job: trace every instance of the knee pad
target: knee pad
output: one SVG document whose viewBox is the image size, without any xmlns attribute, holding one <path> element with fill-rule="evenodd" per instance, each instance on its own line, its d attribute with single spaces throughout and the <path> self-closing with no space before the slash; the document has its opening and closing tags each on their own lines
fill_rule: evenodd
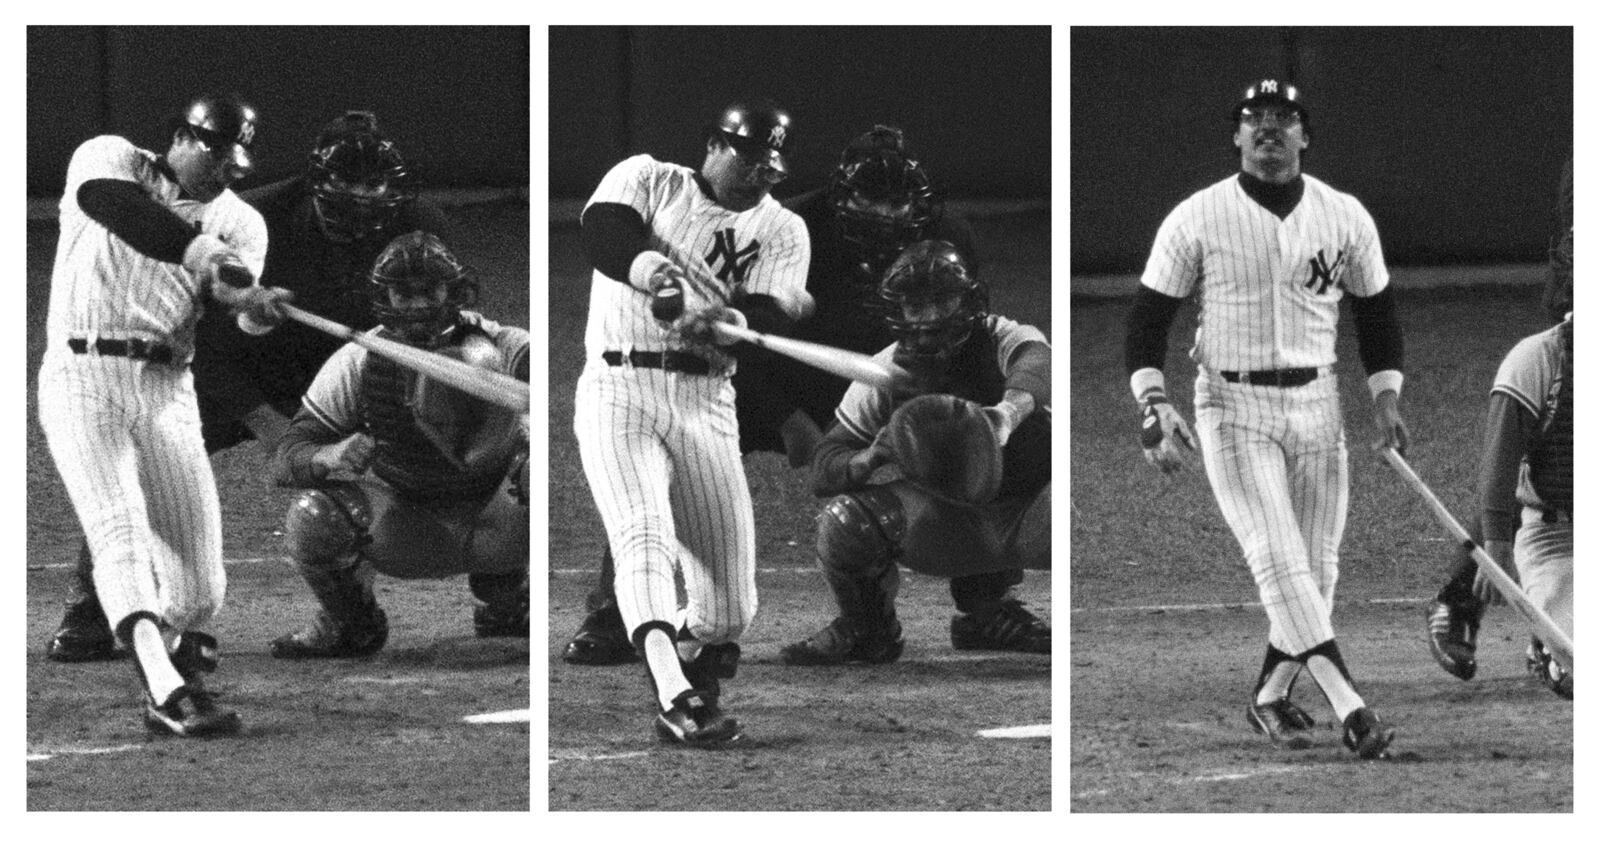
<svg viewBox="0 0 1600 841">
<path fill-rule="evenodd" d="M 340 483 L 326 487 L 303 491 L 291 504 L 285 519 L 285 544 L 290 557 L 302 565 L 329 569 L 349 566 L 354 552 L 371 540 L 372 510 L 366 493 L 355 483 Z"/>
<path fill-rule="evenodd" d="M 825 566 L 837 568 L 876 569 L 893 564 L 906 531 L 905 515 L 902 505 L 892 491 L 882 488 L 870 488 L 864 490 L 836 496 L 827 503 L 817 517 L 817 550 L 819 558 Z"/>
</svg>

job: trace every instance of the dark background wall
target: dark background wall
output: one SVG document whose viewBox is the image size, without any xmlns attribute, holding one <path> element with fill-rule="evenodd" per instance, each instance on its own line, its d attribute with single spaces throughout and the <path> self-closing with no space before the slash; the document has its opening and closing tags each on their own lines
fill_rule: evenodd
<svg viewBox="0 0 1600 841">
<path fill-rule="evenodd" d="M 1051 169 L 1051 30 L 1046 27 L 551 27 L 550 32 L 550 189 L 552 198 L 585 198 L 614 163 L 637 152 L 695 167 L 704 159 L 703 129 L 728 102 L 747 97 L 769 96 L 790 110 L 795 124 L 790 136 L 793 175 L 774 192 L 781 197 L 820 184 L 850 139 L 880 123 L 897 126 L 943 188 L 955 198 L 1043 198 L 1049 196 Z"/>
<path fill-rule="evenodd" d="M 300 172 L 320 126 L 349 108 L 371 109 L 429 186 L 515 186 L 529 183 L 529 28 L 523 27 L 29 27 L 27 66 L 27 166 L 29 196 L 59 195 L 67 161 L 78 144 L 96 134 L 119 134 L 152 151 L 164 152 L 171 137 L 162 128 L 194 95 L 208 90 L 237 91 L 259 110 L 258 172 L 240 185 L 246 187 Z"/>
<path fill-rule="evenodd" d="M 1232 144 L 1231 109 L 1252 79 L 1281 75 L 1296 80 L 1312 116 L 1312 139 L 1303 170 L 1357 197 L 1373 214 L 1390 264 L 1539 261 L 1558 223 L 1557 200 L 1561 169 L 1573 146 L 1573 45 L 1571 28 L 1492 28 L 1126 29 L 1074 27 L 1071 31 L 1071 249 L 1074 274 L 1140 271 L 1159 223 L 1179 200 L 1239 169 L 1238 151 Z"/>
</svg>

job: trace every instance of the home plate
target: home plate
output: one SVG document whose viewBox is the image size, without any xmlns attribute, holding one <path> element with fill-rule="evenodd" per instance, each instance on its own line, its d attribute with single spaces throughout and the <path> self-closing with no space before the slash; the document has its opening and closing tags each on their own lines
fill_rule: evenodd
<svg viewBox="0 0 1600 841">
<path fill-rule="evenodd" d="M 473 724 L 500 724 L 531 723 L 531 708 L 521 710 L 511 710 L 471 715 L 464 717 L 465 722 Z"/>
<path fill-rule="evenodd" d="M 987 738 L 1021 739 L 1052 738 L 1052 724 L 1047 724 L 1030 725 L 990 729 L 979 731 L 978 735 Z"/>
</svg>

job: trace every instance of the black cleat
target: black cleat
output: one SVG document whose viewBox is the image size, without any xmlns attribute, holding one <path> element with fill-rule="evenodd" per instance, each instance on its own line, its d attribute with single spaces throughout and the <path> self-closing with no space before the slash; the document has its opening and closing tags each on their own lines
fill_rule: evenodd
<svg viewBox="0 0 1600 841">
<path fill-rule="evenodd" d="M 127 650 L 118 648 L 106 617 L 97 597 L 91 593 L 80 595 L 69 602 L 58 629 L 46 645 L 45 658 L 57 662 L 72 663 L 116 660 L 128 656 Z"/>
<path fill-rule="evenodd" d="M 604 666 L 621 665 L 638 661 L 638 655 L 629 638 L 618 608 L 614 604 L 604 608 L 590 612 L 563 651 L 562 658 L 565 662 L 575 665 Z"/>
<path fill-rule="evenodd" d="M 1559 696 L 1568 700 L 1573 700 L 1573 681 L 1572 674 L 1563 669 L 1548 652 L 1538 638 L 1533 638 L 1526 653 L 1526 669 L 1532 677 Z"/>
<path fill-rule="evenodd" d="M 1448 673 L 1462 680 L 1469 680 L 1474 676 L 1476 668 L 1475 651 L 1481 615 L 1481 607 L 1456 605 L 1437 599 L 1430 604 L 1427 614 L 1430 652 L 1438 664 Z"/>
<path fill-rule="evenodd" d="M 221 709 L 216 704 L 214 695 L 196 681 L 180 687 L 165 703 L 158 704 L 146 693 L 145 726 L 154 733 L 184 737 L 211 737 L 237 734 L 243 728 L 238 712 Z"/>
<path fill-rule="evenodd" d="M 851 662 L 875 664 L 892 663 L 900 657 L 904 646 L 902 629 L 898 620 L 891 620 L 885 628 L 865 628 L 857 621 L 842 616 L 835 619 L 809 638 L 781 649 L 780 657 L 785 664 L 803 666 L 826 665 L 840 665 Z"/>
<path fill-rule="evenodd" d="M 1266 704 L 1251 703 L 1247 705 L 1247 720 L 1256 731 L 1267 735 L 1276 747 L 1300 751 L 1313 745 L 1311 735 L 1315 722 L 1310 716 L 1286 697 Z"/>
<path fill-rule="evenodd" d="M 1033 614 L 1018 600 L 1008 599 L 1001 602 L 997 608 L 981 621 L 974 615 L 962 614 L 952 618 L 950 631 L 952 646 L 959 650 L 992 650 L 1044 654 L 1051 654 L 1051 630 L 1049 624 Z"/>
<path fill-rule="evenodd" d="M 714 698 L 699 690 L 689 690 L 679 695 L 673 700 L 671 708 L 656 715 L 655 728 L 661 741 L 690 747 L 717 747 L 739 738 L 742 732 L 738 722 L 724 713 Z"/>
<path fill-rule="evenodd" d="M 298 631 L 283 635 L 270 643 L 272 657 L 283 659 L 354 658 L 370 656 L 381 650 L 387 640 L 388 626 L 386 612 L 374 605 L 369 614 L 354 620 L 338 620 L 324 610 L 320 610 L 312 624 Z"/>
<path fill-rule="evenodd" d="M 475 635 L 480 638 L 511 637 L 527 639 L 530 635 L 529 606 L 526 601 L 515 607 L 500 607 L 489 604 L 478 604 L 474 610 L 474 627 Z"/>
<path fill-rule="evenodd" d="M 1395 734 L 1394 729 L 1384 726 L 1375 714 L 1369 708 L 1361 707 L 1349 714 L 1343 722 L 1343 743 L 1361 759 L 1383 759 L 1388 757 L 1387 749 Z"/>
</svg>

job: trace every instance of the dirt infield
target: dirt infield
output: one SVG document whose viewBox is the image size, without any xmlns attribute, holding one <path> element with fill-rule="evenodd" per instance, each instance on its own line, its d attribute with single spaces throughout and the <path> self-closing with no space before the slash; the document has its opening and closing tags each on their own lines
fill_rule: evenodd
<svg viewBox="0 0 1600 841">
<path fill-rule="evenodd" d="M 1051 660 L 1047 657 L 952 651 L 949 645 L 950 598 L 945 580 L 906 574 L 899 602 L 908 644 L 901 662 L 888 666 L 803 669 L 776 663 L 777 648 L 812 633 L 833 616 L 825 585 L 813 570 L 811 518 L 819 504 L 778 457 L 762 453 L 746 459 L 757 515 L 760 613 L 743 642 L 745 655 L 736 679 L 726 683 L 726 703 L 749 732 L 744 742 L 721 752 L 692 752 L 657 745 L 652 729 L 648 687 L 642 667 L 569 667 L 556 656 L 583 616 L 583 600 L 604 543 L 602 530 L 578 462 L 572 423 L 572 394 L 580 369 L 588 280 L 571 226 L 551 226 L 550 388 L 550 708 L 549 805 L 552 810 L 1048 810 L 1051 806 L 1051 739 L 983 739 L 977 730 L 1050 722 Z M 1034 215 L 980 224 L 978 235 L 998 312 L 1030 320 L 1049 333 L 1048 216 Z M 1050 573 L 1030 573 L 1021 596 L 1047 615 L 1051 611 Z"/>
<path fill-rule="evenodd" d="M 213 458 L 222 503 L 225 558 L 265 561 L 229 564 L 229 599 L 212 627 L 222 644 L 222 666 L 211 684 L 242 714 L 247 730 L 241 738 L 209 741 L 150 738 L 142 727 L 137 679 L 129 662 L 64 666 L 43 660 L 42 648 L 61 616 L 61 599 L 80 536 L 75 518 L 45 447 L 34 404 L 56 224 L 45 219 L 28 223 L 28 391 L 27 683 L 28 809 L 33 810 L 528 810 L 530 751 L 527 724 L 472 725 L 461 720 L 469 714 L 529 709 L 528 643 L 521 640 L 478 640 L 471 631 L 472 600 L 464 577 L 441 581 L 401 582 L 379 578 L 377 595 L 391 618 L 391 636 L 385 650 L 368 661 L 293 664 L 268 657 L 267 641 L 310 620 L 313 600 L 295 572 L 282 562 L 279 529 L 290 492 L 265 485 L 266 461 L 252 443 Z M 485 276 L 484 312 L 518 326 L 527 323 L 528 213 L 526 203 L 502 203 L 450 209 L 462 232 L 461 253 Z"/>
<path fill-rule="evenodd" d="M 1423 609 L 1442 581 L 1450 545 L 1420 502 L 1369 449 L 1372 421 L 1351 330 L 1345 329 L 1339 346 L 1341 390 L 1351 454 L 1351 503 L 1333 624 L 1362 696 L 1398 730 L 1391 762 L 1357 763 L 1341 745 L 1328 705 L 1304 679 L 1294 695 L 1321 724 L 1316 748 L 1298 752 L 1277 752 L 1245 723 L 1243 708 L 1260 667 L 1267 622 L 1239 549 L 1216 507 L 1197 459 L 1170 481 L 1145 464 L 1136 441 L 1136 414 L 1120 361 L 1127 300 L 1074 299 L 1072 309 L 1072 810 L 1088 812 L 1167 811 L 1271 812 L 1424 811 L 1545 812 L 1573 809 L 1573 707 L 1523 676 L 1521 653 L 1529 637 L 1508 609 L 1492 610 L 1484 625 L 1477 678 L 1465 684 L 1439 670 L 1427 653 Z M 1519 338 L 1545 328 L 1534 288 L 1488 288 L 1400 293 L 1400 310 L 1406 333 L 1407 380 L 1402 409 L 1412 431 L 1411 463 L 1453 511 L 1470 512 L 1488 388 L 1498 362 Z M 1173 328 L 1168 370 L 1174 401 L 1192 418 L 1192 365 L 1180 356 L 1194 334 L 1193 307 L 1186 307 Z"/>
</svg>

